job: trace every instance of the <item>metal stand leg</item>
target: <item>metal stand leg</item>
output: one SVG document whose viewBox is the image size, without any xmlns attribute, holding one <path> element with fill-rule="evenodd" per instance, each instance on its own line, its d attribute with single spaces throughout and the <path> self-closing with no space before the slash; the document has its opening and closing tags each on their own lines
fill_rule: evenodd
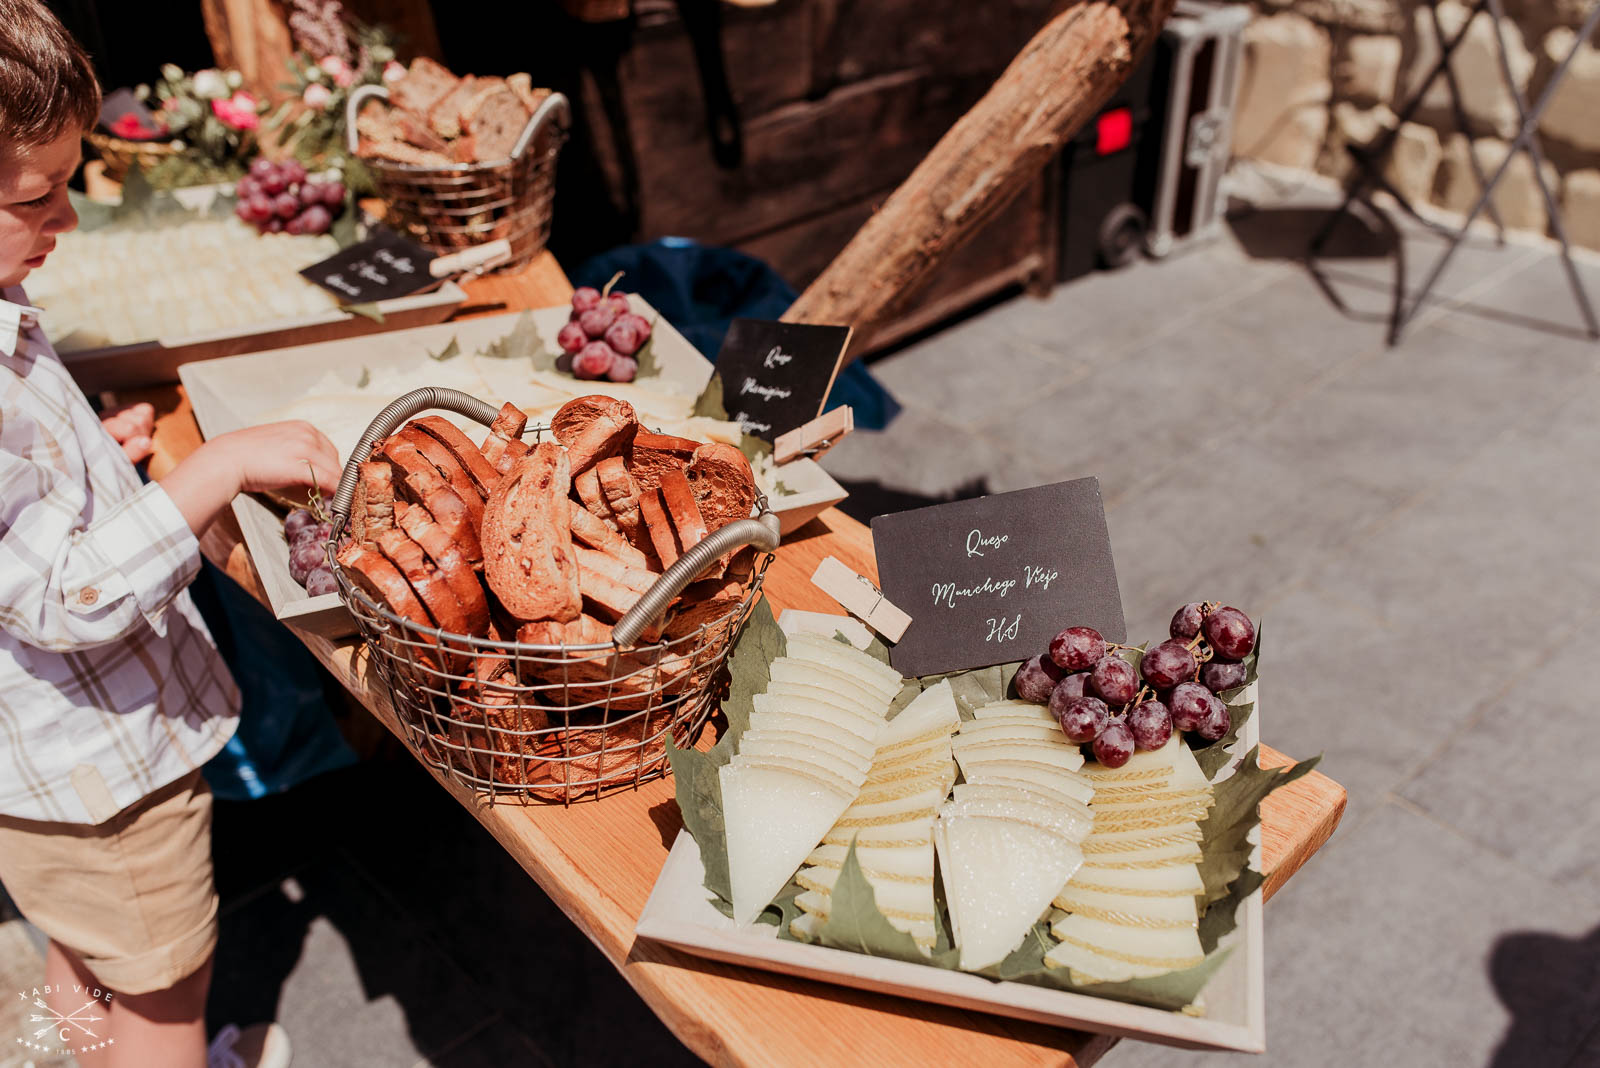
<svg viewBox="0 0 1600 1068">
<path fill-rule="evenodd" d="M 1517 106 L 1520 128 L 1505 157 L 1445 251 L 1435 263 L 1426 280 L 1398 322 L 1390 340 L 1395 343 L 1400 332 L 1416 314 L 1464 238 L 1471 224 L 1489 203 L 1494 190 L 1503 178 L 1519 151 L 1526 151 L 1534 167 L 1535 176 L 1561 247 L 1563 265 L 1591 338 L 1600 338 L 1600 326 L 1583 284 L 1571 259 L 1570 248 L 1558 206 L 1544 180 L 1543 169 L 1544 158 L 1537 136 L 1538 123 L 1564 78 L 1578 50 L 1600 24 L 1600 1 L 1591 9 L 1573 45 L 1553 74 L 1530 114 L 1523 96 L 1512 77 L 1498 20 L 1501 16 L 1501 0 L 1486 0 L 1494 19 L 1502 74 Z"/>
</svg>

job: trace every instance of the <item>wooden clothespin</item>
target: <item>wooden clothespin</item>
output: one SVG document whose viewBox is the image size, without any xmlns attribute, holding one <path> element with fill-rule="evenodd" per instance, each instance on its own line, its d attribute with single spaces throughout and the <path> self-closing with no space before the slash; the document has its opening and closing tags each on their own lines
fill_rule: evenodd
<svg viewBox="0 0 1600 1068">
<path fill-rule="evenodd" d="M 469 271 L 482 273 L 510 260 L 512 256 L 510 241 L 502 238 L 446 255 L 436 257 L 428 263 L 429 274 L 434 278 L 442 279 L 452 275 Z"/>
<path fill-rule="evenodd" d="M 834 557 L 828 556 L 821 561 L 811 580 L 816 586 L 829 594 L 845 608 L 875 630 L 888 641 L 899 641 L 911 623 L 911 617 L 887 599 L 879 588 L 868 579 L 852 570 Z"/>
<path fill-rule="evenodd" d="M 780 465 L 802 456 L 818 459 L 854 429 L 853 410 L 846 405 L 834 409 L 778 437 L 774 443 L 774 462 Z"/>
</svg>

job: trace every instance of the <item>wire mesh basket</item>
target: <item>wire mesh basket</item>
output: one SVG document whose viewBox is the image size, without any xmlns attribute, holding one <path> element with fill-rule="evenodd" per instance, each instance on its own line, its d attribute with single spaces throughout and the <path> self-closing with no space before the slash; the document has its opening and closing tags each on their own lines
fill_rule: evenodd
<svg viewBox="0 0 1600 1068">
<path fill-rule="evenodd" d="M 761 595 L 764 574 L 779 540 L 777 518 L 760 499 L 753 518 L 729 523 L 686 552 L 612 628 L 612 641 L 583 645 L 545 645 L 499 641 L 424 627 L 389 610 L 355 584 L 333 554 L 354 500 L 360 459 L 410 417 L 430 408 L 443 408 L 490 425 L 498 409 L 458 391 L 428 387 L 400 397 L 374 420 L 347 464 L 332 506 L 334 535 L 327 548 L 342 599 L 353 615 L 409 744 L 419 757 L 458 783 L 490 795 L 571 803 L 664 775 L 667 739 L 687 746 L 715 709 L 723 664 L 742 625 Z M 713 561 L 749 544 L 756 550 L 742 598 L 684 633 L 644 641 L 670 602 Z M 546 427 L 529 428 L 536 441 Z"/>
<path fill-rule="evenodd" d="M 557 159 L 570 125 L 570 107 L 564 94 L 551 93 L 529 119 L 509 158 L 500 161 L 430 165 L 407 164 L 368 156 L 360 156 L 388 209 L 385 222 L 436 253 L 445 254 L 500 239 L 509 240 L 512 256 L 500 268 L 524 266 L 547 245 L 552 222 Z M 374 99 L 388 99 L 388 88 L 372 84 L 354 91 L 347 101 L 346 134 L 349 152 L 356 156 L 359 143 L 357 120 L 363 105 Z"/>
</svg>

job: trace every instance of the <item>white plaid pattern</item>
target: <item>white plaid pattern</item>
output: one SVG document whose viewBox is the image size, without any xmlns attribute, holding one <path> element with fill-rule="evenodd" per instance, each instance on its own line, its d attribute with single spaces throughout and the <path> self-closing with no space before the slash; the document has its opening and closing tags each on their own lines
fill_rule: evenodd
<svg viewBox="0 0 1600 1068">
<path fill-rule="evenodd" d="M 87 767 L 97 772 L 120 810 L 204 763 L 225 745 L 237 726 L 238 690 L 185 590 L 201 566 L 197 540 L 162 487 L 141 482 L 37 327 L 23 333 L 13 354 L 0 353 L 0 814 L 29 819 L 89 823 L 108 818 L 102 795 L 81 796 L 73 781 Z M 21 290 L 9 290 L 4 299 L 26 304 Z"/>
</svg>

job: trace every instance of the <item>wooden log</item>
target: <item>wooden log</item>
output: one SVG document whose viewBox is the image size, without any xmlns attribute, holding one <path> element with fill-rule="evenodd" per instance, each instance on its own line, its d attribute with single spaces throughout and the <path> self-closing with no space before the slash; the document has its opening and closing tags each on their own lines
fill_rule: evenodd
<svg viewBox="0 0 1600 1068">
<path fill-rule="evenodd" d="M 1145 54 L 1174 6 L 1174 0 L 1079 0 L 1053 18 L 1036 34 L 986 94 L 944 137 L 783 316 L 786 321 L 852 325 L 855 332 L 848 359 L 867 350 L 873 329 L 895 313 L 951 251 L 968 239 L 1036 176 L 1083 125 L 1099 112 Z"/>
</svg>

